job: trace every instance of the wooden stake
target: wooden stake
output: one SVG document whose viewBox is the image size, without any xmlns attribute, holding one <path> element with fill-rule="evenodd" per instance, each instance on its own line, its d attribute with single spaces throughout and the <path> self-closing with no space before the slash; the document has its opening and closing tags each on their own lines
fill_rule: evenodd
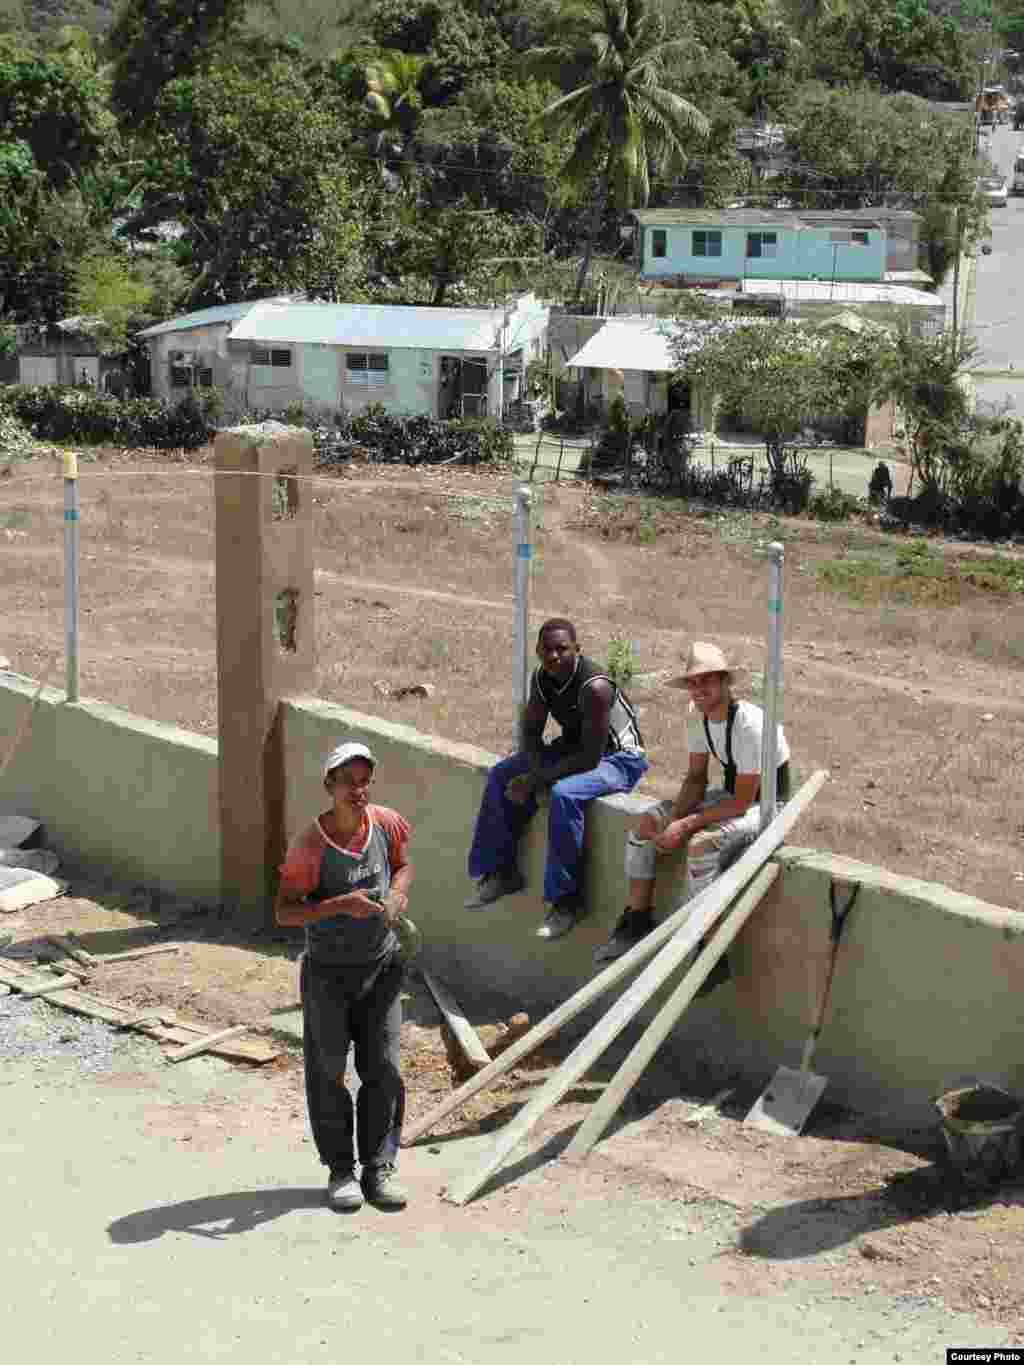
<svg viewBox="0 0 1024 1365">
<path fill-rule="evenodd" d="M 820 771 L 814 774 L 776 816 L 776 820 L 725 874 L 697 897 L 677 910 L 624 955 L 612 963 L 499 1056 L 485 1069 L 469 1079 L 423 1118 L 408 1126 L 401 1145 L 409 1146 L 436 1127 L 439 1122 L 463 1106 L 471 1097 L 494 1084 L 503 1074 L 536 1049 L 596 1000 L 656 953 L 694 914 L 699 913 L 703 902 L 715 888 L 728 882 L 734 895 L 778 846 L 828 778 L 828 772 Z M 759 860 L 750 861 L 764 838 L 770 834 L 770 852 Z"/>
<path fill-rule="evenodd" d="M 425 970 L 421 970 L 421 975 L 443 1018 L 469 1066 L 478 1071 L 489 1065 L 491 1058 L 457 1002 L 448 990 Z"/>
<path fill-rule="evenodd" d="M 778 865 L 769 865 L 762 868 L 655 1018 L 606 1088 L 571 1141 L 566 1151 L 568 1157 L 585 1157 L 600 1138 L 658 1049 L 665 1040 L 712 970 L 779 876 Z"/>
<path fill-rule="evenodd" d="M 181 949 L 179 944 L 163 944 L 107 954 L 94 958 L 95 963 L 101 966 L 106 964 L 133 960 L 155 955 L 169 953 L 176 953 Z"/>
<path fill-rule="evenodd" d="M 212 1047 L 231 1038 L 235 1038 L 249 1030 L 250 1025 L 237 1025 L 208 1035 L 194 1042 L 170 1051 L 165 1055 L 168 1061 L 174 1063 L 183 1061 L 207 1051 Z"/>
<path fill-rule="evenodd" d="M 680 965 L 735 896 L 762 867 L 826 781 L 827 773 L 820 770 L 806 783 L 733 866 L 682 909 L 689 913 L 684 923 L 666 947 L 627 990 L 534 1097 L 499 1134 L 497 1141 L 477 1169 L 448 1191 L 447 1200 L 460 1205 L 469 1201 L 537 1122 L 569 1090 Z M 514 1053 L 515 1046 L 473 1080 L 479 1080 Z"/>
</svg>

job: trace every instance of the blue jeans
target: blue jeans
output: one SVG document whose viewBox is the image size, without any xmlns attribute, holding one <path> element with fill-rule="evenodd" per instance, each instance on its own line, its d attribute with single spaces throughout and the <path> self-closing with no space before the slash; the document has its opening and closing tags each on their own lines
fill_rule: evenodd
<svg viewBox="0 0 1024 1365">
<path fill-rule="evenodd" d="M 606 755 L 595 768 L 559 779 L 551 788 L 548 824 L 548 844 L 544 878 L 544 901 L 551 902 L 579 893 L 579 868 L 584 832 L 584 805 L 600 796 L 631 791 L 650 765 L 643 754 L 622 752 Z M 509 802 L 504 791 L 510 779 L 530 770 L 528 755 L 520 751 L 500 761 L 490 771 L 477 820 L 468 860 L 470 877 L 475 880 L 515 865 L 520 836 L 538 807 L 534 794 L 524 803 Z M 544 745 L 543 767 L 551 766 L 574 751 L 561 738 Z"/>
</svg>

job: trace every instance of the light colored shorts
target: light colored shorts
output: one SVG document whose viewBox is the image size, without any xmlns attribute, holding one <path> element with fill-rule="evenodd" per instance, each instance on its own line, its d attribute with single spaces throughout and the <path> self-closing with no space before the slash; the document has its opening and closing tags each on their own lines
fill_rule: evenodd
<svg viewBox="0 0 1024 1365">
<path fill-rule="evenodd" d="M 760 830 L 760 805 L 756 802 L 740 817 L 723 821 L 702 829 L 688 841 L 687 850 L 690 860 L 715 854 L 720 857 L 734 841 L 756 837 Z M 658 853 L 653 840 L 641 840 L 632 831 L 626 838 L 625 869 L 628 880 L 651 880 L 655 878 Z M 723 787 L 709 787 L 698 809 L 705 810 L 728 798 L 728 794 Z M 670 798 L 652 804 L 646 812 L 664 819 L 671 815 L 674 803 Z"/>
</svg>

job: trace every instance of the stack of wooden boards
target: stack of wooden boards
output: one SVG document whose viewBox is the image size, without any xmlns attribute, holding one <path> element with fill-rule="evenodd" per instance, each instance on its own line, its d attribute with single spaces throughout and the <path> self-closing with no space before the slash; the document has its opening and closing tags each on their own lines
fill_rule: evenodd
<svg viewBox="0 0 1024 1365">
<path fill-rule="evenodd" d="M 0 987 L 28 997 L 41 996 L 59 1008 L 81 1016 L 101 1020 L 117 1028 L 134 1030 L 171 1047 L 165 1054 L 172 1062 L 207 1052 L 229 1059 L 261 1064 L 280 1056 L 280 1049 L 261 1039 L 241 1037 L 243 1026 L 211 1033 L 208 1025 L 179 1018 L 175 1012 L 158 1006 L 147 1008 L 123 1004 L 84 988 L 92 981 L 92 974 L 107 963 L 178 950 L 178 945 L 164 944 L 115 954 L 93 955 L 62 937 L 48 940 L 59 954 L 56 961 L 34 967 L 0 956 Z"/>
</svg>

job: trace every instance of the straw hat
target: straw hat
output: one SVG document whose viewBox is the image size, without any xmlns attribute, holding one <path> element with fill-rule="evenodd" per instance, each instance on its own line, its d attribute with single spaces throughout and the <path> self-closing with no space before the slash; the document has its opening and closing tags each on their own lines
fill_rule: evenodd
<svg viewBox="0 0 1024 1365">
<path fill-rule="evenodd" d="M 690 646 L 685 660 L 683 672 L 669 681 L 668 686 L 684 688 L 688 679 L 696 675 L 708 673 L 727 673 L 734 680 L 742 670 L 740 666 L 729 660 L 722 650 L 712 643 L 695 641 Z"/>
</svg>

